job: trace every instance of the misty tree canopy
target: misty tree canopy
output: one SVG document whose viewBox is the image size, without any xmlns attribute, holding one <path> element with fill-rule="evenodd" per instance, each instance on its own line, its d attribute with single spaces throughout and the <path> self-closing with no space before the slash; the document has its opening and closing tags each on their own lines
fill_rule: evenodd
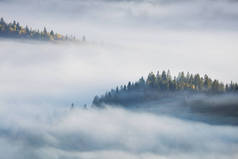
<svg viewBox="0 0 238 159">
<path fill-rule="evenodd" d="M 136 82 L 132 83 L 133 82 L 128 82 L 128 84 L 123 86 L 117 87 L 106 93 L 100 97 L 96 95 L 93 101 L 93 105 L 100 106 L 104 104 L 116 104 L 121 105 L 125 104 L 138 103 L 155 100 L 161 99 L 165 97 L 169 97 L 177 94 L 183 92 L 187 92 L 185 93 L 190 94 L 203 93 L 212 95 L 215 94 L 220 94 L 232 92 L 238 92 L 238 84 L 233 82 L 225 85 L 217 80 L 213 80 L 206 74 L 203 78 L 198 74 L 192 74 L 188 73 L 180 72 L 177 77 L 172 77 L 169 70 L 161 73 L 158 71 L 156 75 L 152 72 L 148 74 L 147 80 L 142 77 Z"/>
<path fill-rule="evenodd" d="M 26 26 L 24 27 L 19 24 L 19 22 L 14 21 L 10 23 L 6 23 L 2 17 L 0 20 L 0 37 L 9 38 L 26 39 L 41 40 L 45 41 L 62 40 L 76 40 L 75 37 L 72 37 L 64 36 L 60 34 L 56 33 L 52 30 L 49 33 L 45 27 L 43 31 L 35 30 L 30 29 L 28 26 Z"/>
</svg>

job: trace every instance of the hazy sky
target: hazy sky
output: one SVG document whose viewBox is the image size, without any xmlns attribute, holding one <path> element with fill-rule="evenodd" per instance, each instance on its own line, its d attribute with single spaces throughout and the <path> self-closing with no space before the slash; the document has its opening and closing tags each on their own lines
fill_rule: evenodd
<svg viewBox="0 0 238 159">
<path fill-rule="evenodd" d="M 0 39 L 0 155 L 7 159 L 21 158 L 26 159 L 34 158 L 38 159 L 113 158 L 163 158 L 206 158 L 210 159 L 237 158 L 237 127 L 223 126 L 216 126 L 180 120 L 171 117 L 132 113 L 124 110 L 116 110 L 112 109 L 100 111 L 94 110 L 77 110 L 70 112 L 64 106 L 69 106 L 73 102 L 77 105 L 90 104 L 93 97 L 121 84 L 136 80 L 152 71 L 168 69 L 175 75 L 180 71 L 204 74 L 225 82 L 238 81 L 237 67 L 238 49 L 238 1 L 234 0 L 0 0 L 0 16 L 4 17 L 7 22 L 15 20 L 34 29 L 42 29 L 45 25 L 48 30 L 52 29 L 63 34 L 74 35 L 80 39 L 85 34 L 88 44 L 54 44 L 48 43 L 5 40 Z"/>
</svg>

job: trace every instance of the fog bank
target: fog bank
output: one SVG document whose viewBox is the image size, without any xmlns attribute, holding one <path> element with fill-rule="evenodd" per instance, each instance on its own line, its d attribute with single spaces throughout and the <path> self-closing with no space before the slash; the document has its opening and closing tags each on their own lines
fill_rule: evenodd
<svg viewBox="0 0 238 159">
<path fill-rule="evenodd" d="M 162 115 L 158 116 L 147 113 L 140 113 L 130 112 L 125 110 L 109 108 L 101 110 L 93 109 L 87 109 L 59 110 L 58 108 L 53 111 L 36 111 L 42 108 L 33 109 L 39 106 L 30 106 L 27 113 L 23 110 L 0 110 L 1 117 L 0 124 L 1 128 L 0 133 L 0 152 L 2 157 L 12 159 L 16 157 L 20 159 L 37 158 L 41 159 L 56 158 L 112 158 L 149 158 L 174 158 L 175 156 L 183 159 L 200 157 L 205 158 L 237 158 L 238 144 L 237 127 L 225 126 L 215 126 L 194 122 L 186 121 Z M 20 113 L 24 111 L 24 116 Z"/>
</svg>

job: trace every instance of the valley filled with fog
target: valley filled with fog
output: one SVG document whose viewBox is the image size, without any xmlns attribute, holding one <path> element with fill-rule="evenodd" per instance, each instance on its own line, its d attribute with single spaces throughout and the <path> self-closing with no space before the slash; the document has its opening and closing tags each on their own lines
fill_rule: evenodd
<svg viewBox="0 0 238 159">
<path fill-rule="evenodd" d="M 210 111 L 202 106 L 223 106 L 230 102 L 232 106 L 238 106 L 237 95 L 224 96 L 216 98 L 194 97 L 189 104 L 194 105 L 194 109 L 190 111 L 183 109 L 178 110 L 177 105 L 183 105 L 175 100 L 171 103 L 148 103 L 139 109 L 125 109 L 108 105 L 104 109 L 92 108 L 90 106 L 95 95 L 101 94 L 117 86 L 136 80 L 152 71 L 163 70 L 170 70 L 173 76 L 181 71 L 204 74 L 225 83 L 238 82 L 237 66 L 238 34 L 238 2 L 234 0 L 213 0 L 183 0 L 179 1 L 171 0 L 89 0 L 85 1 L 63 0 L 0 0 L 0 15 L 8 22 L 15 20 L 34 29 L 52 29 L 65 35 L 73 35 L 80 39 L 85 36 L 87 42 L 75 43 L 66 42 L 58 43 L 24 40 L 0 39 L 0 158 L 9 159 L 32 159 L 73 159 L 78 158 L 93 159 L 126 158 L 131 159 L 162 158 L 168 159 L 177 158 L 186 159 L 194 158 L 221 159 L 238 157 L 238 137 L 237 116 L 223 119 L 224 114 L 215 116 L 216 122 L 209 122 L 210 118 L 202 120 L 193 120 L 193 111 L 202 113 L 196 115 L 196 119 L 204 115 L 201 111 Z M 74 102 L 74 109 L 70 108 Z M 82 108 L 86 104 L 88 108 Z"/>
</svg>

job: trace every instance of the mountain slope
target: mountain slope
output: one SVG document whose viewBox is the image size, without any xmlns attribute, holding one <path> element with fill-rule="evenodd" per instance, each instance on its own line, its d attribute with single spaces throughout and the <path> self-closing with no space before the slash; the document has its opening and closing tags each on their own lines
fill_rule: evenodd
<svg viewBox="0 0 238 159">
<path fill-rule="evenodd" d="M 31 29 L 27 26 L 24 27 L 19 24 L 19 22 L 14 21 L 10 23 L 6 23 L 3 18 L 1 18 L 0 23 L 0 37 L 5 38 L 24 39 L 36 40 L 47 41 L 70 41 L 74 41 L 77 39 L 74 37 L 70 37 L 62 35 L 63 34 L 55 33 L 52 29 L 49 33 L 45 27 L 43 31 L 35 30 Z"/>
</svg>

